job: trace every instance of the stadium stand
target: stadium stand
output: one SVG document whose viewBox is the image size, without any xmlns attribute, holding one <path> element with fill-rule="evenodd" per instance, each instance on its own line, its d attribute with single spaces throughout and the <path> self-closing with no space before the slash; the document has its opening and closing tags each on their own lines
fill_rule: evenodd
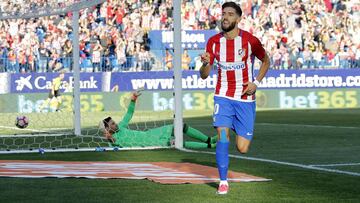
<svg viewBox="0 0 360 203">
<path fill-rule="evenodd" d="M 273 69 L 306 69 L 329 68 L 353 68 L 360 67 L 360 3 L 355 0 L 301 0 L 275 1 L 271 0 L 247 1 L 239 1 L 244 12 L 240 27 L 253 33 L 261 40 L 269 54 Z M 81 10 L 80 19 L 80 51 L 82 71 L 131 71 L 168 70 L 164 61 L 155 56 L 149 48 L 148 31 L 153 30 L 172 30 L 172 1 L 114 0 L 110 0 L 93 8 Z M 72 44 L 71 13 L 58 16 L 45 17 L 34 19 L 0 20 L 0 72 L 50 72 L 64 68 L 71 72 L 72 57 Z M 221 17 L 221 8 L 222 0 L 215 1 L 207 0 L 183 0 L 182 9 L 183 30 L 191 30 L 218 29 L 218 22 Z M 65 6 L 70 1 L 58 0 L 33 0 L 25 4 L 23 0 L 8 0 L 0 2 L 0 12 L 25 12 L 39 7 L 54 6 Z M 192 61 L 188 64 L 196 64 L 196 59 L 190 49 L 189 53 Z M 186 69 L 194 69 L 196 65 L 191 65 Z"/>
</svg>

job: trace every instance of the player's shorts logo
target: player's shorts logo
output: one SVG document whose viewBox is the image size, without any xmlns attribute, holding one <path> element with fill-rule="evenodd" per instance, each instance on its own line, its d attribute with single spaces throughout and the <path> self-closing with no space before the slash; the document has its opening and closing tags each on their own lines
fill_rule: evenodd
<svg viewBox="0 0 360 203">
<path fill-rule="evenodd" d="M 218 114 L 219 110 L 219 104 L 215 104 L 214 107 L 214 114 Z"/>
</svg>

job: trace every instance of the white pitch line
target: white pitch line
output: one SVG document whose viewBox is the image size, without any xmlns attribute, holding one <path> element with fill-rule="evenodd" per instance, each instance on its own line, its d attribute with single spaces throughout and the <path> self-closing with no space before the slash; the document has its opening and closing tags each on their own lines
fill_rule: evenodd
<svg viewBox="0 0 360 203">
<path fill-rule="evenodd" d="M 110 151 L 119 152 L 123 151 L 138 150 L 145 150 L 164 149 L 168 149 L 171 147 L 167 147 L 160 146 L 156 147 L 135 147 L 117 148 L 117 150 L 115 151 L 115 148 L 113 147 L 105 147 L 101 148 L 106 150 L 104 151 Z M 96 148 L 94 147 L 92 148 L 62 148 L 53 150 L 51 149 L 45 149 L 45 153 L 52 152 L 50 153 L 65 152 L 92 152 L 96 151 Z M 15 153 L 20 154 L 33 153 L 37 153 L 40 151 L 36 150 L 13 150 L 9 151 L 0 151 L 0 154 L 13 154 Z"/>
<path fill-rule="evenodd" d="M 277 123 L 255 123 L 255 125 L 276 125 L 291 126 L 308 127 L 325 128 L 334 128 L 351 129 L 360 129 L 360 127 L 352 126 L 341 126 L 323 125 L 319 125 L 301 124 L 295 124 Z M 195 124 L 197 123 L 191 125 L 196 126 L 210 126 L 211 128 L 212 124 L 211 123 L 207 124 Z"/>
<path fill-rule="evenodd" d="M 0 138 L 19 137 L 28 137 L 45 136 L 60 136 L 70 134 L 72 133 L 63 133 L 59 134 L 59 133 L 54 134 L 50 134 L 49 131 L 45 131 L 48 130 L 58 130 L 67 129 L 65 128 L 56 128 L 40 130 L 28 128 L 21 129 L 16 127 L 4 126 L 0 126 L 0 128 L 9 129 L 11 129 L 23 131 L 27 131 L 41 133 L 48 133 L 46 134 L 15 134 L 9 135 L 11 134 L 5 135 L 0 135 Z"/>
<path fill-rule="evenodd" d="M 16 130 L 14 129 L 24 131 L 39 132 L 45 132 L 47 131 L 33 129 L 29 128 L 19 129 L 21 128 L 6 126 L 0 126 L 0 128 L 8 129 L 12 129 Z"/>
<path fill-rule="evenodd" d="M 318 164 L 310 165 L 308 166 L 322 167 L 326 167 L 341 166 L 353 166 L 360 165 L 360 163 L 340 163 L 336 164 Z"/>
<path fill-rule="evenodd" d="M 11 134 L 5 135 L 0 135 L 0 138 L 18 138 L 22 137 L 20 138 L 29 137 L 55 137 L 59 136 L 72 135 L 72 133 L 55 134 L 43 133 L 41 134 L 17 134 L 9 135 Z"/>
<path fill-rule="evenodd" d="M 248 157 L 237 155 L 235 155 L 229 154 L 229 157 L 233 158 L 249 160 L 264 162 L 277 164 L 281 165 L 292 166 L 306 169 L 322 171 L 334 173 L 343 174 L 354 176 L 360 176 L 360 173 L 345 171 L 340 170 L 323 168 L 309 165 L 306 165 L 294 163 L 279 161 L 267 159 L 252 157 Z M 210 154 L 215 155 L 215 152 L 200 151 L 184 149 L 181 149 L 181 151 L 188 152 L 197 153 Z"/>
<path fill-rule="evenodd" d="M 320 128 L 318 127 L 325 128 L 334 128 L 351 129 L 360 129 L 360 127 L 352 126 L 340 126 L 324 125 L 318 125 L 302 124 L 292 124 L 276 123 L 255 123 L 256 126 L 256 124 L 261 125 L 276 125 L 293 126 L 310 127 L 316 127 Z"/>
<path fill-rule="evenodd" d="M 68 130 L 68 128 L 44 128 L 41 130 L 34 129 L 30 128 L 23 128 L 23 129 L 16 127 L 4 126 L 0 126 L 0 128 L 11 129 L 23 131 L 41 132 L 47 132 L 51 130 Z"/>
</svg>

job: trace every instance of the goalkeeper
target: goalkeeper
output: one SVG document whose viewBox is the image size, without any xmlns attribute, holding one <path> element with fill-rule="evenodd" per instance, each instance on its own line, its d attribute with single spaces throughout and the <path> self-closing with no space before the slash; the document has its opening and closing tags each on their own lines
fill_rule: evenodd
<svg viewBox="0 0 360 203">
<path fill-rule="evenodd" d="M 108 139 L 112 146 L 125 147 L 134 147 L 157 146 L 170 146 L 170 142 L 174 137 L 173 133 L 174 125 L 167 125 L 145 131 L 140 131 L 128 129 L 127 127 L 129 123 L 132 118 L 135 108 L 135 104 L 137 99 L 140 95 L 139 91 L 132 93 L 131 101 L 128 107 L 127 113 L 123 118 L 118 124 L 110 117 L 106 118 L 100 122 L 100 130 L 101 128 L 107 140 Z M 183 146 L 186 148 L 196 149 L 207 148 L 216 148 L 217 136 L 209 137 L 205 135 L 199 131 L 185 124 L 184 123 L 183 131 L 185 135 L 198 140 L 202 142 L 197 142 L 185 141 Z"/>
</svg>

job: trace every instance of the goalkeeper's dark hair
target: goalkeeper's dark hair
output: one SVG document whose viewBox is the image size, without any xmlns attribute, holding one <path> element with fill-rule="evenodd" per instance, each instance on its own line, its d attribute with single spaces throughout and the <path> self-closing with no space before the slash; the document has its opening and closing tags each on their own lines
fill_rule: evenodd
<svg viewBox="0 0 360 203">
<path fill-rule="evenodd" d="M 109 123 L 112 118 L 110 117 L 108 117 L 104 119 L 103 122 L 105 129 L 109 127 Z"/>
<path fill-rule="evenodd" d="M 242 15 L 242 11 L 240 7 L 237 3 L 233 2 L 225 2 L 227 3 L 222 4 L 222 10 L 228 7 L 234 8 L 236 12 L 239 16 L 240 18 Z"/>
</svg>

